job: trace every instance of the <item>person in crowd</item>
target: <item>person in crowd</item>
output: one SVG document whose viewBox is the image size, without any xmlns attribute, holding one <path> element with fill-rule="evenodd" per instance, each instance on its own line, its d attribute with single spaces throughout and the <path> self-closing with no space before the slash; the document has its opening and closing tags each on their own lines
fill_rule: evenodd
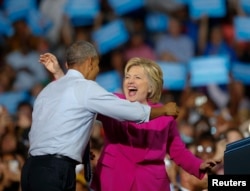
<svg viewBox="0 0 250 191">
<path fill-rule="evenodd" d="M 8 111 L 7 107 L 3 105 L 0 105 L 0 140 L 2 140 L 2 139 L 5 134 L 6 133 L 11 131 L 12 133 L 14 130 L 14 126 L 15 126 L 11 115 Z"/>
<path fill-rule="evenodd" d="M 187 35 L 182 33 L 182 24 L 177 18 L 173 17 L 171 17 L 169 21 L 168 29 L 167 33 L 163 34 L 156 39 L 155 44 L 155 48 L 157 59 L 162 61 L 173 62 L 183 63 L 187 64 L 191 58 L 195 55 L 195 47 L 193 42 L 191 38 Z"/>
<path fill-rule="evenodd" d="M 209 23 L 208 19 L 204 20 L 203 19 L 204 24 L 200 26 L 206 28 L 206 30 L 204 30 L 201 28 L 200 30 L 206 34 L 200 35 L 202 36 L 200 37 L 205 39 L 200 39 L 201 42 L 203 42 L 200 46 L 200 50 L 201 54 L 206 56 L 215 55 L 221 55 L 228 56 L 231 62 L 232 61 L 236 61 L 236 53 L 234 49 L 227 43 L 223 35 L 223 33 L 222 26 L 219 24 L 213 24 L 210 28 L 209 25 L 208 27 Z"/>
<path fill-rule="evenodd" d="M 201 34 L 200 33 L 199 47 L 199 51 L 201 54 L 201 56 L 211 57 L 212 56 L 224 56 L 228 58 L 229 63 L 236 62 L 237 58 L 235 50 L 225 41 L 223 33 L 221 24 L 220 23 L 216 24 L 211 24 L 211 26 L 209 26 L 210 23 L 208 19 L 203 19 L 199 29 Z M 212 100 L 216 105 L 217 108 L 221 110 L 225 109 L 230 99 L 229 90 L 228 85 L 224 83 L 220 84 L 216 83 L 214 84 L 209 84 L 203 87 L 204 89 L 207 93 L 206 93 Z"/>
<path fill-rule="evenodd" d="M 19 20 L 14 23 L 15 34 L 9 38 L 6 45 L 6 49 L 9 49 L 5 57 L 5 62 L 13 68 L 15 73 L 15 77 L 12 90 L 20 91 L 24 91 L 24 90 L 28 91 L 37 83 L 42 83 L 42 84 L 47 82 L 49 77 L 47 71 L 40 65 L 38 61 L 40 52 L 39 49 L 40 43 L 40 39 L 32 34 L 27 23 L 23 20 Z"/>
<path fill-rule="evenodd" d="M 16 115 L 16 125 L 15 129 L 17 134 L 18 141 L 23 145 L 23 154 L 24 158 L 27 158 L 29 147 L 29 143 L 28 134 L 30 130 L 32 121 L 32 113 L 33 107 L 31 103 L 27 102 L 23 101 L 25 102 L 20 102 L 18 105 Z"/>
<path fill-rule="evenodd" d="M 229 85 L 229 93 L 230 97 L 228 105 L 228 109 L 231 117 L 232 118 L 239 124 L 241 124 L 243 123 L 250 118 L 250 99 L 248 95 L 247 97 L 247 88 L 242 82 L 234 80 L 232 80 Z"/>
<path fill-rule="evenodd" d="M 3 94 L 6 92 L 11 91 L 13 87 L 13 83 L 14 83 L 16 77 L 16 73 L 13 67 L 8 64 L 3 62 L 2 66 L 1 64 L 0 67 L 0 93 Z"/>
<path fill-rule="evenodd" d="M 198 157 L 204 160 L 213 159 L 213 161 L 215 156 L 216 150 L 216 140 L 210 132 L 204 132 L 198 137 L 194 143 L 194 154 Z M 180 170 L 180 180 L 181 190 L 186 190 L 184 189 L 195 191 L 207 190 L 207 185 L 206 181 L 204 181 L 207 177 L 207 174 L 206 177 L 202 180 L 200 180 L 195 177 L 189 175 L 186 171 L 182 170 Z M 209 174 L 216 174 L 215 169 L 220 165 L 217 165 L 217 166 L 209 171 Z"/>
<path fill-rule="evenodd" d="M 170 154 L 170 158 L 192 175 L 202 179 L 206 171 L 214 167 L 220 161 L 210 160 L 203 161 L 195 156 L 187 149 L 182 141 L 177 128 L 177 124 L 175 120 L 172 116 L 155 118 L 147 123 L 140 124 L 129 121 L 121 121 L 99 114 L 96 118 L 103 123 L 105 138 L 103 149 L 96 168 L 91 186 L 96 191 L 106 191 L 110 190 L 131 191 L 157 190 L 166 191 L 170 191 L 170 184 L 168 176 L 166 172 L 164 160 L 166 153 Z M 140 58 L 134 57 L 127 62 L 125 69 L 125 75 L 123 85 L 123 90 L 124 94 L 115 94 L 122 99 L 126 99 L 132 102 L 137 102 L 157 108 L 161 105 L 159 102 L 161 96 L 163 81 L 163 73 L 159 66 L 154 61 L 144 58 Z M 45 66 L 48 67 L 45 62 Z"/>
<path fill-rule="evenodd" d="M 20 186 L 20 180 L 21 168 L 24 162 L 24 158 L 20 155 L 14 152 L 4 152 L 6 153 L 1 153 L 0 158 L 1 162 L 0 163 L 0 171 L 1 175 L 0 182 L 0 190 L 3 191 L 21 191 Z"/>
<path fill-rule="evenodd" d="M 170 114 L 177 115 L 178 111 L 175 102 L 156 108 L 137 102 L 131 102 L 128 100 L 122 100 L 113 94 L 108 92 L 94 81 L 99 71 L 99 57 L 94 45 L 86 41 L 79 41 L 72 44 L 66 51 L 66 61 L 68 69 L 67 74 L 61 78 L 48 84 L 40 93 L 36 99 L 33 108 L 31 128 L 29 134 L 29 141 L 30 146 L 29 151 L 29 157 L 26 161 L 22 169 L 21 178 L 21 184 L 22 190 L 29 191 L 49 191 L 47 190 L 75 191 L 76 184 L 75 169 L 76 165 L 83 162 L 82 159 L 85 149 L 88 144 L 96 114 L 98 113 L 112 117 L 120 121 L 133 121 L 137 123 L 147 122 L 151 119 Z M 41 61 L 46 62 L 51 59 L 50 55 L 46 54 L 41 57 Z"/>
<path fill-rule="evenodd" d="M 224 159 L 224 153 L 226 150 L 226 148 L 227 144 L 234 143 L 232 142 L 238 141 L 244 138 L 244 135 L 238 127 L 236 126 L 237 127 L 230 128 L 224 131 L 223 133 L 223 137 L 220 139 L 216 141 L 216 151 L 215 158 L 222 158 Z M 216 169 L 216 174 L 224 174 L 224 160 L 220 163 L 220 164 Z"/>
<path fill-rule="evenodd" d="M 146 42 L 145 38 L 145 34 L 142 32 L 132 32 L 127 46 L 125 47 L 124 52 L 124 56 L 126 61 L 134 57 L 142 57 L 147 58 L 152 60 L 156 60 L 156 56 L 153 48 Z"/>
<path fill-rule="evenodd" d="M 232 128 L 228 129 L 225 133 L 225 137 L 226 143 L 227 144 L 243 139 L 244 137 L 243 133 L 237 128 Z"/>
</svg>

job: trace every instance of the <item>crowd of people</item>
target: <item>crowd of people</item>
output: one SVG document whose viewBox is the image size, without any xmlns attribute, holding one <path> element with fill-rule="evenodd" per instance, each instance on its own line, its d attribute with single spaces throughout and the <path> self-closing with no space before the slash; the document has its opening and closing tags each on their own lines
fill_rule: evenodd
<svg viewBox="0 0 250 191">
<path fill-rule="evenodd" d="M 28 136 L 32 122 L 32 114 L 34 101 L 43 88 L 50 82 L 57 78 L 44 67 L 39 61 L 40 55 L 49 52 L 53 53 L 57 58 L 63 71 L 66 72 L 65 59 L 65 49 L 73 43 L 82 40 L 92 42 L 91 33 L 105 24 L 118 17 L 124 20 L 130 35 L 128 41 L 105 54 L 100 56 L 100 73 L 115 70 L 121 78 L 129 81 L 126 68 L 127 62 L 136 57 L 140 57 L 154 61 L 159 61 L 179 63 L 186 63 L 191 59 L 197 56 L 222 55 L 227 54 L 231 62 L 238 61 L 247 65 L 250 65 L 250 42 L 237 41 L 234 35 L 233 19 L 237 16 L 249 16 L 235 1 L 226 0 L 227 14 L 221 18 L 211 18 L 205 15 L 198 19 L 190 18 L 187 6 L 169 1 L 147 1 L 147 6 L 130 12 L 122 16 L 117 16 L 107 0 L 100 1 L 101 12 L 92 24 L 85 26 L 75 26 L 60 8 L 67 1 L 59 1 L 41 0 L 37 2 L 39 10 L 52 19 L 54 24 L 48 33 L 38 36 L 31 32 L 25 20 L 21 19 L 12 23 L 14 31 L 13 35 L 7 36 L 1 34 L 0 39 L 1 43 L 0 50 L 1 57 L 0 70 L 0 156 L 0 190 L 7 191 L 20 191 L 21 170 L 29 154 L 30 145 Z M 178 117 L 174 120 L 181 139 L 193 155 L 204 160 L 218 160 L 223 159 L 225 149 L 227 144 L 244 138 L 249 137 L 250 109 L 250 98 L 249 85 L 232 79 L 228 84 L 216 84 L 198 87 L 187 86 L 181 90 L 164 89 L 158 94 L 160 103 L 176 102 L 180 109 Z M 128 153 L 128 157 L 134 157 L 134 153 L 143 152 L 140 148 L 141 144 L 140 133 L 149 136 L 146 132 L 139 131 L 137 125 L 129 124 L 118 124 L 121 131 L 106 127 L 108 122 L 114 125 L 111 119 L 104 119 L 102 124 L 100 115 L 100 121 L 94 121 L 94 130 L 91 135 L 91 150 L 95 156 L 92 165 L 93 172 L 97 172 L 93 179 L 98 178 L 105 180 L 99 172 L 106 166 L 111 168 L 115 168 L 111 157 L 115 154 L 109 153 L 106 141 L 113 143 L 117 142 L 112 134 L 118 131 L 119 139 L 125 146 L 119 145 L 120 152 L 126 153 L 125 147 L 131 142 L 135 143 L 133 153 Z M 168 173 L 171 190 L 181 190 L 200 191 L 206 189 L 207 183 L 205 179 L 201 180 L 189 174 L 190 169 L 180 168 L 181 161 L 173 160 L 173 154 L 166 154 L 163 158 L 166 172 Z M 158 11 L 165 14 L 169 17 L 169 24 L 164 32 L 148 32 L 145 22 L 145 15 L 151 11 Z M 90 185 L 84 178 L 83 165 L 77 165 L 76 169 L 77 191 L 89 190 Z M 209 172 L 215 174 L 224 174 L 223 161 Z M 135 181 L 131 183 L 127 176 L 129 183 L 138 189 L 141 185 Z M 161 136 L 155 133 L 151 140 L 161 139 Z M 124 164 L 117 163 L 117 173 L 119 173 L 119 167 L 127 163 L 124 158 Z M 122 82 L 120 91 L 115 93 L 123 93 Z M 129 127 L 127 132 L 123 126 Z M 134 160 L 140 160 L 140 155 Z M 108 161 L 105 157 L 110 157 Z M 108 169 L 104 172 L 109 173 Z M 0 1 L 2 5 L 4 1 Z"/>
</svg>

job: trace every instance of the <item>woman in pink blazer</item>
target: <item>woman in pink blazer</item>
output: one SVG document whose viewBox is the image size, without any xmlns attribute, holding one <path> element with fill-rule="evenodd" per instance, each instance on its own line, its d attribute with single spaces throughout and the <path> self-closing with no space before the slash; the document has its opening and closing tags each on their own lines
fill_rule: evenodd
<svg viewBox="0 0 250 191">
<path fill-rule="evenodd" d="M 203 178 L 205 171 L 213 167 L 217 162 L 212 160 L 203 162 L 202 160 L 196 157 L 187 149 L 182 141 L 177 128 L 177 124 L 174 118 L 170 116 L 169 117 L 163 116 L 142 124 L 138 124 L 126 121 L 122 122 L 99 114 L 98 118 L 103 124 L 105 135 L 105 143 L 95 171 L 91 187 L 96 191 L 170 191 L 170 181 L 166 171 L 164 159 L 167 153 L 174 162 L 191 174 L 201 179 Z M 116 94 L 122 99 L 127 99 L 131 101 L 136 101 L 156 107 L 161 105 L 157 103 L 161 96 L 163 81 L 163 75 L 159 66 L 154 62 L 150 60 L 141 58 L 133 58 L 128 61 L 125 70 L 125 76 L 123 85 L 124 95 Z"/>
<path fill-rule="evenodd" d="M 91 187 L 95 191 L 170 191 L 170 181 L 165 168 L 164 159 L 167 153 L 173 161 L 192 175 L 202 179 L 206 171 L 212 168 L 218 162 L 213 160 L 203 161 L 192 154 L 185 146 L 180 137 L 175 119 L 171 116 L 167 117 L 165 116 L 157 118 L 146 123 L 138 124 L 127 121 L 119 121 L 98 114 L 98 119 L 103 123 L 105 135 L 105 143 L 95 171 Z M 123 85 L 124 95 L 116 94 L 122 99 L 126 99 L 132 102 L 136 101 L 156 107 L 160 106 L 159 102 L 161 95 L 163 83 L 163 74 L 158 64 L 150 60 L 142 58 L 131 58 L 127 64 L 125 70 L 125 76 Z M 59 69 L 59 64 L 54 56 L 46 62 L 42 62 L 50 72 L 51 71 L 54 75 L 56 79 L 65 74 Z"/>
</svg>

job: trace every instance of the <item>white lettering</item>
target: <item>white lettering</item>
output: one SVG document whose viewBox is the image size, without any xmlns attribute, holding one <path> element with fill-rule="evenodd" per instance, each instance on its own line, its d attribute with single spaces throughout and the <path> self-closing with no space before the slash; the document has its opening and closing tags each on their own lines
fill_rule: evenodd
<svg viewBox="0 0 250 191">
<path fill-rule="evenodd" d="M 241 186 L 246 186 L 246 181 L 241 181 L 242 185 L 241 183 Z"/>
<path fill-rule="evenodd" d="M 217 179 L 212 179 L 212 186 L 223 186 L 227 187 L 232 186 L 245 186 L 247 185 L 246 181 L 235 181 L 231 179 L 226 181 L 227 180 L 223 181 L 221 179 L 221 181 Z"/>
<path fill-rule="evenodd" d="M 212 179 L 212 186 L 218 186 L 218 180 L 216 179 Z"/>
</svg>

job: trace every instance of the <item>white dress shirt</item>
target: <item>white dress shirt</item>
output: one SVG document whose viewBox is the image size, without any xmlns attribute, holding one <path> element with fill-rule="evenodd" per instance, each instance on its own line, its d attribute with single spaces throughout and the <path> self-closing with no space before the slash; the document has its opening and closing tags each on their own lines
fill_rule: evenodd
<svg viewBox="0 0 250 191">
<path fill-rule="evenodd" d="M 98 113 L 120 120 L 134 121 L 139 123 L 148 121 L 151 109 L 148 105 L 143 105 L 137 102 L 130 102 L 127 100 L 123 100 L 108 92 L 94 81 L 86 80 L 80 72 L 70 69 L 64 77 L 52 82 L 45 87 L 38 96 L 34 104 L 32 124 L 29 135 L 30 147 L 29 153 L 33 156 L 51 154 L 59 154 L 67 156 L 82 163 L 82 155 L 91 135 L 96 114 Z"/>
</svg>

